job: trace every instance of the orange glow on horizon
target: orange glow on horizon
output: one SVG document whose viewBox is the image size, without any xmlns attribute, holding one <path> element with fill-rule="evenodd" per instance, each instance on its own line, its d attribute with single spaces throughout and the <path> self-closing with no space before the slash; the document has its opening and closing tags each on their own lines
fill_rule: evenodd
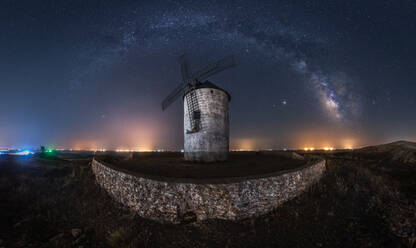
<svg viewBox="0 0 416 248">
<path fill-rule="evenodd" d="M 70 138 L 69 142 L 69 147 L 74 150 L 106 151 L 110 150 L 114 151 L 118 150 L 129 151 L 153 151 L 162 147 L 172 145 L 163 138 L 167 134 L 166 127 L 159 121 L 144 117 L 139 120 L 133 119 L 122 119 L 124 118 L 115 119 L 98 127 L 94 132 L 87 131 L 81 132 L 76 136 Z"/>
<path fill-rule="evenodd" d="M 232 146 L 236 147 L 231 149 L 233 151 L 251 151 L 255 150 L 255 140 L 253 139 L 247 138 L 243 138 L 245 139 L 238 139 L 235 141 L 233 142 L 236 143 Z"/>
</svg>

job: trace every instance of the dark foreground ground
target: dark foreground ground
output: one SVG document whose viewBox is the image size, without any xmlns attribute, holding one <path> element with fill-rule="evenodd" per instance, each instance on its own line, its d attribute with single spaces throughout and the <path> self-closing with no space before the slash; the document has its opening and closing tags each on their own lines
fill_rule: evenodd
<svg viewBox="0 0 416 248">
<path fill-rule="evenodd" d="M 296 199 L 286 203 L 268 215 L 253 219 L 248 219 L 236 222 L 216 220 L 178 225 L 161 224 L 140 218 L 110 199 L 107 195 L 95 182 L 89 166 L 89 159 L 67 160 L 70 156 L 63 160 L 53 156 L 45 158 L 0 158 L 0 247 L 197 247 L 415 247 L 416 235 L 416 166 L 408 152 L 398 158 L 387 151 L 372 150 L 360 152 L 326 153 L 316 154 L 327 158 L 327 171 L 322 180 Z"/>
</svg>

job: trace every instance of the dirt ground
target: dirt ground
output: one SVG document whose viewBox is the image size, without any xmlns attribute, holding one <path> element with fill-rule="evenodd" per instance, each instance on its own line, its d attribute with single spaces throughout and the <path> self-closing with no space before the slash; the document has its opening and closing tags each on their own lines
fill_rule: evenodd
<svg viewBox="0 0 416 248">
<path fill-rule="evenodd" d="M 228 160 L 223 162 L 207 163 L 195 163 L 183 160 L 183 153 L 167 152 L 165 153 L 139 153 L 135 154 L 129 158 L 111 155 L 97 156 L 98 159 L 108 163 L 119 169 L 123 169 L 129 172 L 135 172 L 144 175 L 148 175 L 158 177 L 175 178 L 210 179 L 227 178 L 254 177 L 261 175 L 282 171 L 295 169 L 306 164 L 309 161 L 296 159 L 292 158 L 291 153 L 275 152 L 276 153 L 254 152 L 231 152 Z"/>
<path fill-rule="evenodd" d="M 43 158 L 37 157 L 0 157 L 0 247 L 385 247 L 415 247 L 416 235 L 416 191 L 415 186 L 416 166 L 387 159 L 380 160 L 357 153 L 324 154 L 319 154 L 327 159 L 327 170 L 322 180 L 300 196 L 288 202 L 269 214 L 257 218 L 235 221 L 211 220 L 178 225 L 162 224 L 141 218 L 114 201 L 96 184 L 89 165 L 91 157 L 85 156 L 68 155 L 63 159 L 53 156 Z"/>
</svg>

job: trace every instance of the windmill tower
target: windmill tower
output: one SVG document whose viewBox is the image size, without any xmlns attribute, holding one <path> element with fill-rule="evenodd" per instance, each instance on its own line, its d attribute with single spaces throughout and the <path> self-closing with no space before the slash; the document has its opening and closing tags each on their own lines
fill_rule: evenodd
<svg viewBox="0 0 416 248">
<path fill-rule="evenodd" d="M 210 162 L 227 160 L 229 149 L 229 123 L 228 104 L 231 99 L 230 94 L 209 81 L 204 81 L 209 77 L 226 69 L 235 66 L 235 61 L 233 56 L 229 56 L 207 66 L 195 73 L 191 74 L 186 58 L 186 54 L 181 56 L 181 70 L 183 81 L 179 86 L 170 93 L 162 103 L 162 110 L 164 110 L 177 99 L 182 96 L 184 103 L 184 156 L 185 160 L 200 162 Z"/>
</svg>

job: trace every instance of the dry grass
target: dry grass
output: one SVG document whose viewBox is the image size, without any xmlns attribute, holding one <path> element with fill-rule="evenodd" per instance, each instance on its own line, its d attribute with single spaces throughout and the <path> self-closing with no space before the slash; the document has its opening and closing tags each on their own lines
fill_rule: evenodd
<svg viewBox="0 0 416 248">
<path fill-rule="evenodd" d="M 128 248 L 141 247 L 146 248 L 151 247 L 151 234 L 149 231 L 145 230 L 138 231 L 133 227 L 128 228 L 123 226 L 114 231 L 110 232 L 107 238 L 108 244 L 110 247 L 117 248 Z"/>
</svg>

